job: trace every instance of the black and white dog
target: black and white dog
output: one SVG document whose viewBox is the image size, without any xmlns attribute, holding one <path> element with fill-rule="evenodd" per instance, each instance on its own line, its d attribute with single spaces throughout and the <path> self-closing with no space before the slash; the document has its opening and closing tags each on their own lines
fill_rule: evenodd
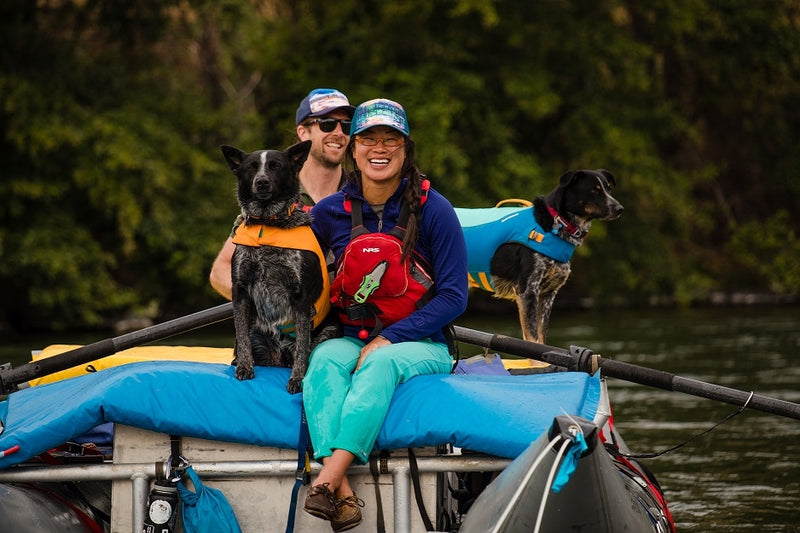
<svg viewBox="0 0 800 533">
<path fill-rule="evenodd" d="M 286 388 L 292 394 L 301 390 L 310 352 L 317 342 L 336 335 L 337 325 L 324 320 L 329 309 L 329 280 L 325 259 L 310 228 L 311 216 L 298 207 L 300 187 L 298 174 L 309 153 L 311 142 L 305 141 L 289 147 L 286 151 L 264 150 L 247 153 L 230 146 L 221 146 L 226 163 L 237 178 L 237 196 L 243 219 L 233 240 L 236 245 L 232 258 L 232 296 L 234 313 L 236 377 L 241 380 L 254 378 L 254 366 L 288 366 L 293 369 Z M 294 325 L 294 340 L 286 333 Z"/>
<path fill-rule="evenodd" d="M 621 215 L 623 207 L 611 194 L 612 187 L 616 185 L 614 176 L 605 169 L 568 171 L 560 177 L 558 185 L 547 196 L 535 198 L 531 207 L 518 208 L 456 209 L 467 243 L 471 286 L 494 292 L 495 296 L 516 301 L 524 339 L 544 343 L 555 296 L 571 274 L 570 259 L 575 247 L 580 246 L 594 219 L 613 220 Z"/>
</svg>

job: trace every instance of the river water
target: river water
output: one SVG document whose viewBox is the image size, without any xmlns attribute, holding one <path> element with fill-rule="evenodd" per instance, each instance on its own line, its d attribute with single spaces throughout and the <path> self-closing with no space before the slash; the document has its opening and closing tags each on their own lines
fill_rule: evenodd
<svg viewBox="0 0 800 533">
<path fill-rule="evenodd" d="M 685 377 L 794 402 L 800 402 L 800 307 L 742 307 L 683 310 L 587 311 L 554 315 L 547 344 L 566 347 L 572 344 L 588 347 L 605 357 L 676 374 Z M 748 410 L 667 455 L 643 461 L 655 474 L 666 495 L 678 532 L 800 532 L 800 420 Z M 734 406 L 675 392 L 665 391 L 608 378 L 609 393 L 617 427 L 634 453 L 661 452 L 696 436 L 739 409 Z M 481 330 L 481 320 L 472 317 L 463 325 Z M 518 326 L 507 328 L 505 334 L 519 336 Z"/>
<path fill-rule="evenodd" d="M 800 421 L 748 409 L 705 435 L 695 437 L 738 409 L 734 406 L 675 392 L 664 391 L 609 378 L 609 391 L 617 427 L 634 453 L 660 452 L 691 439 L 685 446 L 644 463 L 654 472 L 666 495 L 678 532 L 800 532 Z M 800 403 L 800 306 L 713 308 L 683 310 L 592 310 L 576 312 L 555 311 L 547 344 L 565 347 L 574 344 L 588 347 L 604 357 L 673 373 L 685 377 Z M 41 347 L 50 342 L 90 343 L 101 338 L 85 334 L 53 338 L 21 339 L 0 346 L 0 362 L 24 363 L 31 348 Z M 466 327 L 517 336 L 521 333 L 512 307 L 506 311 L 465 317 L 457 323 Z M 170 339 L 162 343 L 231 346 L 232 326 L 230 322 Z M 462 355 L 471 355 L 472 347 L 462 346 Z"/>
</svg>

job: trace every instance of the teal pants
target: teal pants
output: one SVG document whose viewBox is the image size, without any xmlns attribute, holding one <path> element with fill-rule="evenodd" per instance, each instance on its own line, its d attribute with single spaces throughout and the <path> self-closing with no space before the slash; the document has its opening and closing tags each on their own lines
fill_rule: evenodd
<svg viewBox="0 0 800 533">
<path fill-rule="evenodd" d="M 344 449 L 354 454 L 357 462 L 366 463 L 385 418 L 395 389 L 400 384 L 418 375 L 451 372 L 452 360 L 446 344 L 426 340 L 393 344 L 381 347 L 370 353 L 358 371 L 353 373 L 364 342 L 350 337 L 327 340 L 317 346 L 311 354 L 308 371 L 303 381 L 303 401 L 311 439 L 317 461 L 331 455 L 334 449 Z"/>
</svg>

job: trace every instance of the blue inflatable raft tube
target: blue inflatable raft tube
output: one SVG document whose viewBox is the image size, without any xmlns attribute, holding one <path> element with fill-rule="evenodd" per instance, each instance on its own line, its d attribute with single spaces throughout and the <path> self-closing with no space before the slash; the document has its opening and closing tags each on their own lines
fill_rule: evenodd
<svg viewBox="0 0 800 533">
<path fill-rule="evenodd" d="M 15 465 L 84 434 L 103 423 L 118 423 L 167 434 L 263 446 L 296 449 L 298 442 L 302 394 L 290 395 L 285 389 L 290 369 L 257 367 L 254 380 L 240 381 L 234 377 L 235 367 L 225 364 L 173 361 L 152 361 L 133 363 L 12 393 L 0 406 L 0 451 L 19 449 L 0 457 L 0 469 Z M 433 375 L 415 377 L 397 388 L 375 449 L 395 449 L 446 444 L 505 458 L 516 458 L 551 425 L 554 416 L 566 413 L 593 420 L 602 394 L 599 372 L 592 376 L 583 373 L 557 372 L 519 376 Z"/>
</svg>

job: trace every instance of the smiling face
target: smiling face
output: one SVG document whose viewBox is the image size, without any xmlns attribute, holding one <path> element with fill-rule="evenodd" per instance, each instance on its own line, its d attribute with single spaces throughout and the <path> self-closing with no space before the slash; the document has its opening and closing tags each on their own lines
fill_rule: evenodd
<svg viewBox="0 0 800 533">
<path fill-rule="evenodd" d="M 353 155 L 356 165 L 361 172 L 362 180 L 368 180 L 376 184 L 400 183 L 401 171 L 405 160 L 404 137 L 398 130 L 385 126 L 375 126 L 364 131 L 357 135 L 353 147 Z"/>
<path fill-rule="evenodd" d="M 305 123 L 297 126 L 297 133 L 300 140 L 311 140 L 312 144 L 309 157 L 315 159 L 325 166 L 334 167 L 340 165 L 344 158 L 350 137 L 344 134 L 341 127 L 341 124 L 337 124 L 333 131 L 325 133 L 321 130 L 318 123 Z M 336 110 L 320 118 L 350 119 L 351 117 L 345 112 L 340 110 Z"/>
</svg>

